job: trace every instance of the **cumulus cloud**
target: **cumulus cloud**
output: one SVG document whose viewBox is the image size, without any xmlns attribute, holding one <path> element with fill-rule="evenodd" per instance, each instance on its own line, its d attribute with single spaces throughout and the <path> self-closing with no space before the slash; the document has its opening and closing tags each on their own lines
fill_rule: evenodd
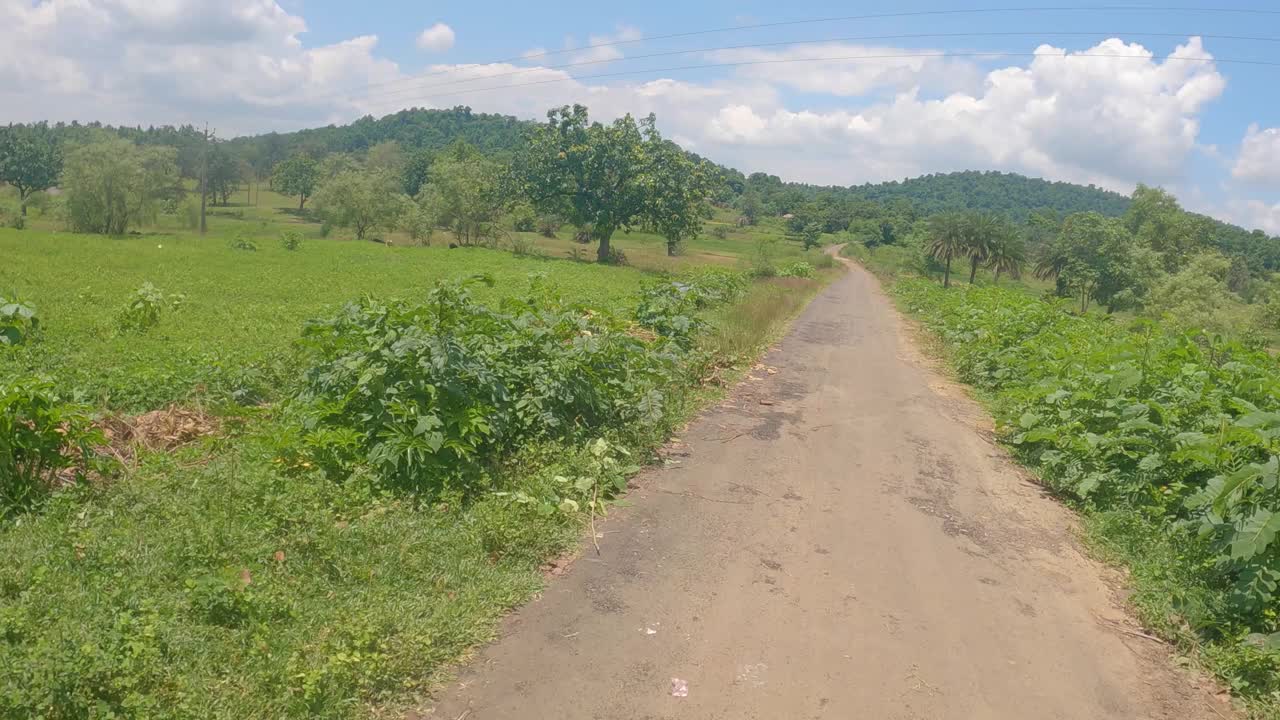
<svg viewBox="0 0 1280 720">
<path fill-rule="evenodd" d="M 1231 174 L 1234 178 L 1248 183 L 1266 186 L 1280 187 L 1280 128 L 1260 129 L 1257 124 L 1251 124 L 1247 130 Z"/>
<path fill-rule="evenodd" d="M 455 42 L 455 32 L 449 25 L 438 22 L 423 30 L 419 35 L 416 42 L 418 49 L 434 52 L 442 52 L 451 49 Z"/>
<path fill-rule="evenodd" d="M 358 88 L 403 77 L 395 63 L 376 56 L 376 36 L 355 37 L 335 44 L 306 48 L 298 37 L 307 30 L 305 21 L 271 0 L 226 0 L 216 3 L 191 0 L 0 0 L 0 120 L 72 119 L 132 124 L 210 122 L 224 135 L 295 127 L 349 119 L 359 107 L 333 94 L 335 89 Z"/>
<path fill-rule="evenodd" d="M 1205 63 L 1159 58 L 1142 46 L 1111 39 L 1079 52 L 1042 44 L 1033 60 L 994 68 L 939 58 L 898 58 L 757 64 L 699 76 L 700 80 L 580 80 L 536 56 L 524 64 L 432 65 L 413 78 L 379 53 L 377 37 L 367 35 L 320 47 L 304 46 L 305 21 L 270 0 L 164 0 L 0 0 L 0 121 L 54 118 L 130 123 L 213 122 L 223 135 L 312 126 L 412 107 L 467 106 L 539 120 L 549 107 L 580 101 L 599 119 L 656 112 L 662 130 L 711 158 L 747 171 L 765 170 L 790 179 L 845 185 L 962 169 L 1001 169 L 1129 191 L 1136 182 L 1186 186 L 1188 160 L 1199 150 L 1200 113 L 1223 92 L 1225 83 L 1198 37 L 1187 40 L 1173 54 L 1206 59 Z M 716 54 L 709 61 L 799 60 L 842 55 L 909 54 L 920 50 L 836 45 Z M 1235 175 L 1263 180 L 1278 133 L 1254 128 L 1246 137 Z M 565 45 L 574 61 L 614 60 L 620 48 L 599 44 L 640 38 L 638 29 L 624 27 L 588 39 L 596 48 Z"/>
<path fill-rule="evenodd" d="M 1137 182 L 1170 183 L 1182 178 L 1189 155 L 1196 149 L 1200 109 L 1222 93 L 1225 81 L 1211 64 L 1156 59 L 1142 46 L 1111 39 L 1085 51 L 1071 52 L 1045 45 L 1035 49 L 1038 56 L 1026 67 L 1005 67 L 987 73 L 978 92 L 956 92 L 931 99 L 919 89 L 929 71 L 927 63 L 890 63 L 880 68 L 847 68 L 846 82 L 861 96 L 878 87 L 912 85 L 887 100 L 853 109 L 811 111 L 776 105 L 726 105 L 708 113 L 704 134 L 726 146 L 823 147 L 830 160 L 814 179 L 845 184 L 901 177 L 925 172 L 975 168 L 999 168 L 1128 190 Z M 761 80 L 804 86 L 803 73 L 789 71 L 785 79 L 768 66 L 746 70 Z M 1173 52 L 1180 57 L 1209 57 L 1196 37 Z"/>
</svg>

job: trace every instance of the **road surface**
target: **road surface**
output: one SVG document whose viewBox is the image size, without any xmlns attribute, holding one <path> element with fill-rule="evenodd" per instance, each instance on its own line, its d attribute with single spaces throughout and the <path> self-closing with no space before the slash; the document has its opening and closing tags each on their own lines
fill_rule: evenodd
<svg viewBox="0 0 1280 720">
<path fill-rule="evenodd" d="M 818 296 L 756 371 L 725 402 L 703 414 L 669 449 L 668 466 L 638 476 L 627 506 L 600 525 L 602 555 L 589 548 L 535 601 L 508 618 L 499 641 L 481 651 L 438 696 L 436 705 L 410 717 L 453 720 L 808 719 L 1221 719 L 1232 714 L 1205 683 L 1173 668 L 1168 647 L 1143 637 L 1122 608 L 1114 573 L 1087 559 L 1077 545 L 1072 515 L 1032 484 L 991 441 L 988 417 L 923 359 L 873 277 L 856 267 Z"/>
</svg>

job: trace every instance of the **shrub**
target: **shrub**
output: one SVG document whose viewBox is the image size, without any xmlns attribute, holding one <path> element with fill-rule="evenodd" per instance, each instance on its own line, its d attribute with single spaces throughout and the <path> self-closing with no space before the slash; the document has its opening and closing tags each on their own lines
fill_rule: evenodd
<svg viewBox="0 0 1280 720">
<path fill-rule="evenodd" d="M 232 239 L 229 244 L 231 249 L 244 251 L 255 252 L 259 249 L 257 243 L 248 237 L 242 232 L 238 232 Z"/>
<path fill-rule="evenodd" d="M 724 240 L 728 238 L 729 234 L 729 228 L 724 225 L 716 225 L 710 231 L 712 236 L 720 240 Z"/>
<path fill-rule="evenodd" d="M 149 282 L 145 282 L 131 297 L 129 301 L 118 311 L 116 320 L 118 328 L 123 332 L 142 332 L 158 324 L 164 313 L 177 311 L 185 300 L 185 296 L 181 294 L 167 295 Z"/>
<path fill-rule="evenodd" d="M 301 232 L 294 230 L 287 230 L 282 233 L 280 239 L 282 247 L 286 250 L 293 251 L 300 249 L 303 243 L 303 238 Z"/>
<path fill-rule="evenodd" d="M 815 274 L 815 269 L 809 262 L 802 260 L 797 260 L 781 268 L 778 272 L 778 277 L 812 278 Z"/>
<path fill-rule="evenodd" d="M 1236 343 L 1168 331 L 1145 322 L 1135 332 L 1105 318 L 1071 315 L 1054 304 L 996 287 L 945 292 L 928 281 L 909 280 L 896 283 L 894 292 L 944 340 L 960 377 L 992 394 L 1003 436 L 1023 461 L 1037 468 L 1048 485 L 1089 508 L 1133 517 L 1188 550 L 1172 561 L 1199 587 L 1178 587 L 1176 605 L 1199 594 L 1211 599 L 1179 608 L 1185 620 L 1207 637 L 1242 642 L 1258 635 L 1273 646 L 1280 637 L 1280 622 L 1274 610 L 1280 600 L 1280 448 L 1280 413 L 1274 412 L 1280 388 L 1280 370 L 1271 356 Z M 1273 676 L 1270 687 L 1255 690 L 1280 690 L 1280 680 Z"/>
<path fill-rule="evenodd" d="M 553 216 L 543 216 L 538 218 L 537 225 L 537 231 L 544 237 L 553 239 L 556 238 L 562 224 L 560 220 Z"/>
<path fill-rule="evenodd" d="M 611 245 L 607 257 L 606 264 L 617 266 L 629 266 L 629 261 L 624 251 L 615 245 Z"/>
<path fill-rule="evenodd" d="M 521 232 L 532 232 L 536 230 L 538 226 L 538 218 L 533 208 L 526 203 L 522 203 L 515 206 L 512 210 L 512 227 L 514 231 Z"/>
<path fill-rule="evenodd" d="M 690 347 L 695 334 L 706 325 L 697 313 L 702 310 L 733 301 L 743 294 L 747 286 L 745 278 L 740 274 L 722 270 L 709 269 L 686 278 L 656 282 L 644 287 L 634 317 L 638 324 L 674 341 L 682 347 Z"/>
<path fill-rule="evenodd" d="M 38 334 L 40 326 L 39 317 L 34 307 L 25 303 L 16 297 L 8 299 L 0 294 L 0 346 L 14 346 L 28 342 Z"/>
<path fill-rule="evenodd" d="M 61 402 L 49 380 L 25 377 L 0 380 L 0 518 L 32 506 L 52 489 L 58 481 L 78 481 L 83 479 L 95 462 L 94 447 L 105 443 L 100 431 L 92 426 L 91 418 L 84 406 Z"/>
<path fill-rule="evenodd" d="M 11 229 L 20 230 L 25 230 L 25 217 L 20 214 L 16 214 L 8 220 L 8 225 Z"/>
<path fill-rule="evenodd" d="M 307 323 L 302 341 L 313 362 L 295 402 L 305 419 L 304 452 L 331 476 L 341 478 L 364 466 L 389 487 L 434 495 L 447 489 L 475 490 L 486 468 L 526 444 L 543 439 L 576 441 L 614 428 L 651 426 L 663 418 L 666 388 L 676 380 L 678 356 L 629 335 L 624 325 L 606 314 L 566 305 L 544 296 L 492 310 L 472 300 L 468 284 L 438 285 L 421 304 L 364 300 L 347 305 L 335 318 Z"/>
<path fill-rule="evenodd" d="M 756 244 L 755 250 L 750 260 L 751 272 L 752 276 L 759 278 L 777 277 L 778 270 L 773 260 L 775 239 L 767 238 L 761 238 Z"/>
<path fill-rule="evenodd" d="M 198 230 L 200 223 L 200 205 L 199 198 L 195 196 L 188 196 L 181 202 L 181 212 L 184 223 L 187 228 L 191 230 Z"/>
<path fill-rule="evenodd" d="M 516 236 L 511 238 L 510 243 L 512 252 L 517 256 L 536 256 L 538 252 L 536 245 L 531 239 L 524 237 Z"/>
</svg>

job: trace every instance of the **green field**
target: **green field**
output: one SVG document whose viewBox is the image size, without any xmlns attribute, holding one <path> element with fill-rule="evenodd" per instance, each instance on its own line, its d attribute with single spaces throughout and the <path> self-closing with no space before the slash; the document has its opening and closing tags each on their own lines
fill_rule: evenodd
<svg viewBox="0 0 1280 720">
<path fill-rule="evenodd" d="M 703 328 L 680 364 L 661 416 L 649 424 L 601 430 L 611 449 L 601 457 L 583 432 L 535 441 L 487 461 L 469 489 L 417 494 L 395 489 L 366 473 L 335 480 L 302 460 L 299 419 L 292 403 L 303 371 L 316 360 L 297 345 L 307 320 L 332 317 L 343 303 L 366 295 L 423 303 L 437 283 L 486 274 L 496 284 L 472 286 L 479 302 L 496 309 L 502 299 L 526 297 L 534 277 L 602 326 L 627 330 L 644 289 L 709 265 L 744 270 L 763 262 L 781 265 L 806 255 L 773 225 L 693 241 L 681 257 L 667 259 L 661 239 L 639 233 L 618 235 L 631 267 L 602 266 L 579 260 L 568 230 L 519 256 L 507 249 L 447 248 L 447 235 L 422 248 L 393 235 L 391 245 L 330 236 L 286 210 L 290 200 L 262 192 L 262 206 L 216 208 L 203 239 L 170 215 L 145 232 L 117 238 L 69 234 L 35 212 L 26 230 L 0 230 L 0 287 L 36 307 L 42 324 L 38 338 L 0 354 L 0 379 L 34 373 L 50 377 L 61 392 L 81 398 L 98 418 L 129 424 L 137 412 L 175 405 L 196 410 L 213 433 L 176 447 L 113 446 L 125 462 L 106 475 L 52 494 L 45 502 L 2 521 L 0 578 L 0 717 L 335 718 L 381 716 L 420 702 L 461 654 L 491 636 L 497 618 L 542 588 L 541 563 L 576 546 L 589 513 L 554 508 L 543 499 L 565 496 L 562 478 L 592 474 L 617 486 L 629 471 L 603 462 L 647 463 L 653 448 L 768 342 L 836 270 L 821 271 L 816 279 L 758 279 L 732 302 L 698 311 Z M 184 302 L 143 332 L 120 329 L 121 307 L 147 282 Z M 279 235 L 290 228 L 304 233 L 301 249 L 285 250 Z M 232 248 L 236 239 L 257 243 L 254 251 Z"/>
<path fill-rule="evenodd" d="M 628 256 L 632 267 L 595 266 L 593 248 L 573 242 L 569 229 L 553 240 L 530 233 L 510 233 L 510 239 L 525 238 L 535 245 L 534 253 L 519 256 L 501 249 L 448 247 L 450 235 L 437 232 L 430 247 L 412 246 L 406 237 L 391 235 L 391 245 L 347 239 L 338 233 L 322 238 L 319 224 L 297 217 L 291 199 L 264 190 L 255 195 L 259 204 L 211 208 L 207 237 L 185 229 L 177 216 L 162 216 L 154 229 L 116 239 L 60 232 L 55 221 L 36 217 L 27 230 L 0 229 L 0 295 L 13 292 L 39 309 L 43 325 L 42 342 L 0 355 L 0 371 L 37 371 L 83 393 L 92 404 L 128 411 L 142 411 L 193 399 L 250 403 L 271 399 L 282 380 L 292 372 L 291 349 L 305 321 L 331 314 L 340 304 L 363 295 L 407 299 L 420 298 L 439 281 L 488 273 L 497 284 L 477 291 L 483 299 L 519 296 L 526 292 L 533 276 L 542 276 L 567 299 L 584 301 L 602 310 L 626 312 L 644 280 L 655 272 L 676 272 L 707 264 L 743 269 L 763 251 L 777 264 L 806 256 L 797 244 L 783 240 L 780 225 L 737 229 L 722 240 L 708 234 L 691 243 L 684 255 L 668 259 L 662 239 L 645 233 L 620 234 L 615 242 Z M 184 295 L 183 306 L 146 334 L 118 332 L 117 318 L 132 294 L 147 281 L 163 292 Z M 304 237 L 302 249 L 289 252 L 279 242 L 284 230 L 297 230 Z M 236 237 L 256 243 L 256 252 L 232 248 Z"/>
</svg>

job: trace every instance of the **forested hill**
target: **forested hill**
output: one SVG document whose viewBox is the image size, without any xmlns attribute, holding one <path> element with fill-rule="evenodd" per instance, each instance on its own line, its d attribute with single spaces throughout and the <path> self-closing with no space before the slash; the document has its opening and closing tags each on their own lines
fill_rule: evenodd
<svg viewBox="0 0 1280 720">
<path fill-rule="evenodd" d="M 1048 208 L 1066 214 L 1091 210 L 1107 216 L 1121 216 L 1127 209 L 1131 200 L 1123 195 L 1096 187 L 1032 178 L 1013 173 L 965 171 L 945 174 L 932 174 L 906 180 L 850 187 L 850 191 L 857 197 L 885 204 L 899 198 L 910 200 L 918 212 L 927 215 L 950 210 L 977 209 L 999 212 L 1021 222 L 1032 210 Z"/>
<path fill-rule="evenodd" d="M 500 114 L 475 113 L 466 105 L 449 109 L 409 109 L 379 118 L 366 116 L 346 125 L 335 125 L 286 133 L 274 133 L 234 139 L 232 145 L 258 146 L 265 155 L 279 145 L 291 151 L 303 150 L 319 156 L 335 152 L 360 153 L 382 142 L 395 142 L 404 148 L 412 150 L 439 150 L 461 139 L 488 155 L 508 153 L 520 146 L 525 133 L 535 123 Z"/>
</svg>

